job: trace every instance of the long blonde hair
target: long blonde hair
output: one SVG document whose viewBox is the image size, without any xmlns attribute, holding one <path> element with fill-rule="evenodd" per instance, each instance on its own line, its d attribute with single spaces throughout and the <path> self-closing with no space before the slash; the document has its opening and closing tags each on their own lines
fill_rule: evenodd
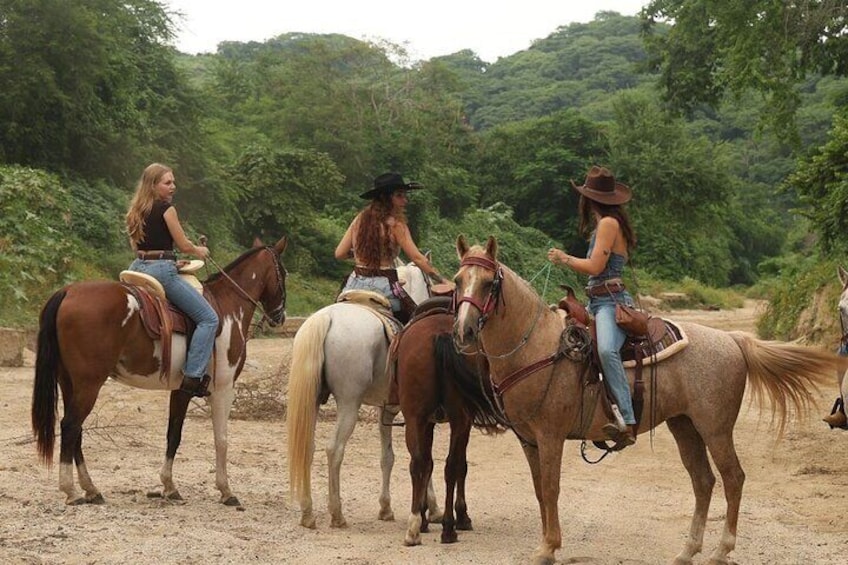
<svg viewBox="0 0 848 565">
<path fill-rule="evenodd" d="M 157 197 L 156 192 L 154 188 L 164 175 L 173 172 L 171 168 L 165 165 L 157 163 L 152 163 L 145 168 L 138 182 L 126 216 L 126 227 L 131 243 L 136 245 L 145 239 L 145 219 L 150 212 Z"/>
</svg>

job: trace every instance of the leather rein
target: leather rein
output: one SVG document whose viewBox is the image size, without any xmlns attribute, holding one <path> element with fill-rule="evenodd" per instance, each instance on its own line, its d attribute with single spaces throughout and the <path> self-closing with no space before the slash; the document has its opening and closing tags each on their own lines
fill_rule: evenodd
<svg viewBox="0 0 848 565">
<path fill-rule="evenodd" d="M 465 296 L 458 298 L 454 293 L 454 311 L 457 312 L 459 307 L 463 302 L 467 302 L 482 312 L 477 322 L 478 332 L 482 329 L 490 314 L 495 311 L 499 303 L 506 305 L 502 294 L 503 272 L 498 263 L 485 257 L 471 256 L 462 259 L 460 268 L 468 266 L 478 266 L 495 274 L 490 292 L 482 302 L 473 297 Z M 498 397 L 502 399 L 504 393 L 530 375 L 555 363 L 565 355 L 558 349 L 556 352 L 509 374 L 500 383 L 496 383 L 490 378 L 491 386 Z M 496 355 L 490 355 L 478 347 L 478 353 L 489 359 L 501 359 L 509 357 L 515 353 L 527 343 L 540 318 L 544 305 L 543 301 L 539 299 L 536 316 L 527 330 L 514 348 L 504 354 Z"/>
<path fill-rule="evenodd" d="M 206 257 L 219 271 L 221 275 L 234 285 L 236 289 L 241 296 L 249 301 L 260 311 L 262 318 L 259 322 L 259 324 L 267 320 L 270 326 L 276 326 L 280 324 L 278 316 L 285 310 L 287 297 L 286 289 L 283 280 L 283 267 L 276 252 L 266 245 L 263 249 L 271 254 L 275 268 L 278 284 L 281 291 L 281 300 L 280 304 L 268 313 L 259 301 L 254 299 L 222 268 L 210 257 Z"/>
</svg>

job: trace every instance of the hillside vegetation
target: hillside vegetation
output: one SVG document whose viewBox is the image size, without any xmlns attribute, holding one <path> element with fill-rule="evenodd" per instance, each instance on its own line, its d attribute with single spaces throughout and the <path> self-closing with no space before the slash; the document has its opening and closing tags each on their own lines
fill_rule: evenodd
<svg viewBox="0 0 848 565">
<path fill-rule="evenodd" d="M 270 241 L 286 233 L 292 242 L 284 260 L 292 276 L 293 313 L 305 313 L 327 302 L 350 265 L 332 259 L 332 249 L 362 202 L 358 196 L 381 171 L 396 170 L 427 187 L 415 193 L 408 211 L 415 238 L 444 273 L 456 269 L 453 241 L 462 232 L 474 243 L 494 234 L 501 241 L 502 259 L 552 299 L 560 282 L 582 287 L 581 281 L 547 264 L 544 251 L 553 244 L 581 254 L 587 245 L 577 236 L 576 200 L 570 181 L 581 181 L 591 163 L 607 164 L 636 194 L 630 209 L 640 239 L 633 263 L 651 287 L 776 288 L 794 283 L 786 267 L 798 253 L 826 263 L 843 251 L 844 168 L 846 83 L 840 66 L 814 65 L 796 72 L 790 90 L 798 103 L 776 128 L 772 99 L 756 84 L 683 104 L 667 96 L 677 79 L 667 65 L 689 47 L 659 15 L 676 16 L 664 2 L 651 2 L 642 18 L 601 11 L 592 22 L 560 27 L 528 49 L 488 64 L 468 50 L 426 61 L 411 61 L 400 46 L 367 43 L 341 35 L 285 34 L 262 43 L 223 42 L 215 53 L 189 57 L 171 48 L 173 17 L 155 0 L 98 3 L 51 0 L 34 5 L 0 3 L 0 79 L 5 86 L 0 96 L 0 323 L 34 327 L 40 305 L 59 285 L 83 278 L 114 277 L 130 260 L 122 218 L 136 178 L 147 163 L 160 160 L 175 168 L 178 190 L 175 201 L 192 237 L 208 234 L 213 254 L 222 265 L 259 237 Z M 717 60 L 730 31 L 699 51 L 700 61 Z M 785 335 L 783 322 L 770 329 Z"/>
</svg>

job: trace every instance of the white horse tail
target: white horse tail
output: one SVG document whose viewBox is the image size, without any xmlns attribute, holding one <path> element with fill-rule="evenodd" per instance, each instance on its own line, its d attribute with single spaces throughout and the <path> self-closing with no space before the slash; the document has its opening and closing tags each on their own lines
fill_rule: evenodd
<svg viewBox="0 0 848 565">
<path fill-rule="evenodd" d="M 833 384 L 834 371 L 844 371 L 848 365 L 848 360 L 824 349 L 785 342 L 760 340 L 744 332 L 734 331 L 728 333 L 736 342 L 742 351 L 748 370 L 748 380 L 752 387 L 752 399 L 762 406 L 763 397 L 767 395 L 773 406 L 773 419 L 778 419 L 778 436 L 782 437 L 791 406 L 801 418 L 817 403 L 811 391 L 823 386 L 829 386 Z"/>
<path fill-rule="evenodd" d="M 290 487 L 290 494 L 299 498 L 305 493 L 311 493 L 310 477 L 314 451 L 314 434 L 317 421 L 318 399 L 324 361 L 324 342 L 331 320 L 329 313 L 318 312 L 307 318 L 294 337 L 292 348 L 292 359 L 288 385 L 287 410 L 288 452 Z"/>
</svg>

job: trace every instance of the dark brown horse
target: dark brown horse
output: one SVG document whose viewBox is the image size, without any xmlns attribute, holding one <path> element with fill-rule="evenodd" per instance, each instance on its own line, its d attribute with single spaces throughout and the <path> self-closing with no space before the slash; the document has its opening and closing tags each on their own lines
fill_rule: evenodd
<svg viewBox="0 0 848 565">
<path fill-rule="evenodd" d="M 191 396 L 178 390 L 187 347 L 186 336 L 174 333 L 171 343 L 171 365 L 161 378 L 162 342 L 150 338 L 142 323 L 139 300 L 123 283 L 108 281 L 91 281 L 71 284 L 58 291 L 48 300 L 41 313 L 32 407 L 32 424 L 39 454 L 46 464 L 51 465 L 53 460 L 58 391 L 61 387 L 64 409 L 61 426 L 59 484 L 68 504 L 103 503 L 103 497 L 92 481 L 86 466 L 82 449 L 82 425 L 94 406 L 100 389 L 110 376 L 123 383 L 141 388 L 171 390 L 166 456 L 160 475 L 164 498 L 180 499 L 172 478 L 173 461 L 181 439 L 182 426 Z M 249 250 L 204 283 L 204 288 L 219 316 L 220 324 L 211 365 L 211 403 L 216 453 L 216 482 L 223 504 L 238 506 L 239 502 L 229 488 L 227 469 L 227 421 L 234 398 L 234 384 L 246 360 L 246 344 L 255 309 L 259 307 L 273 326 L 285 320 L 286 272 L 279 258 L 288 243 L 284 237 L 276 245 Z M 80 495 L 75 487 L 73 473 L 74 462 L 84 495 Z"/>
<path fill-rule="evenodd" d="M 442 543 L 457 542 L 457 530 L 472 530 L 465 497 L 465 481 L 467 473 L 466 451 L 472 424 L 488 433 L 503 431 L 494 408 L 485 360 L 475 355 L 468 356 L 457 353 L 452 339 L 453 314 L 445 309 L 438 309 L 412 320 L 393 341 L 387 365 L 389 378 L 397 378 L 398 395 L 405 425 L 406 444 L 410 455 L 410 473 L 412 484 L 412 504 L 404 544 L 412 546 L 421 544 L 420 532 L 428 532 L 428 522 L 440 517 L 427 515 L 428 506 L 435 506 L 428 499 L 433 467 L 432 448 L 435 423 L 434 414 L 442 411 L 450 426 L 450 446 L 444 472 L 446 489 L 441 538 Z"/>
</svg>

